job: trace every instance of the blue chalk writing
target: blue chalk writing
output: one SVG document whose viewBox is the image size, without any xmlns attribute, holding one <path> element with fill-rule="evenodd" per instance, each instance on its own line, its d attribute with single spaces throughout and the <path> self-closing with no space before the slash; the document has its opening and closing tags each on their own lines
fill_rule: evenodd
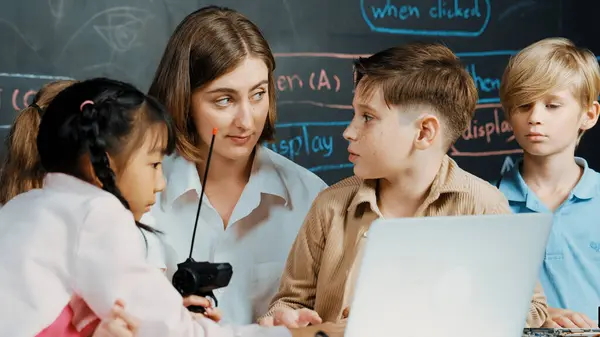
<svg viewBox="0 0 600 337">
<path fill-rule="evenodd" d="M 47 80 L 73 80 L 73 78 L 62 76 L 43 75 L 37 74 L 32 74 L 10 73 L 6 73 L 2 72 L 1 74 L 0 72 L 0 77 L 22 78 L 34 79 Z"/>
<path fill-rule="evenodd" d="M 466 57 L 477 57 L 498 56 L 510 56 L 515 54 L 519 51 L 513 50 L 494 50 L 494 51 L 472 52 L 459 52 L 455 53 L 457 56 L 461 58 Z"/>
<path fill-rule="evenodd" d="M 386 17 L 392 17 L 400 19 L 405 20 L 412 16 L 419 18 L 420 14 L 418 7 L 407 5 L 403 5 L 399 7 L 391 4 L 391 0 L 387 0 L 385 7 L 382 8 L 374 6 L 371 6 L 372 11 L 374 19 L 380 19 Z"/>
<path fill-rule="evenodd" d="M 346 127 L 351 122 L 347 121 L 328 121 L 326 122 L 304 122 L 282 123 L 275 124 L 277 129 L 292 128 L 299 128 L 301 134 L 289 138 L 279 139 L 272 143 L 263 143 L 264 146 L 296 162 L 302 157 L 334 159 L 332 156 L 334 152 L 334 140 L 341 136 L 341 129 L 339 134 L 334 134 L 326 127 Z M 310 167 L 306 167 L 313 172 L 319 172 L 343 169 L 353 167 L 352 163 L 334 164 L 324 164 Z M 324 127 L 325 135 L 319 135 L 311 127 Z"/>
<path fill-rule="evenodd" d="M 308 132 L 304 126 L 303 131 L 303 136 L 297 136 L 290 139 L 281 140 L 275 143 L 272 143 L 268 145 L 272 150 L 293 160 L 302 153 L 308 155 L 315 154 L 319 154 L 323 157 L 330 157 L 333 151 L 333 136 L 315 136 L 309 137 Z"/>
<path fill-rule="evenodd" d="M 440 0 L 430 1 L 428 5 L 420 5 L 421 7 L 415 5 L 401 4 L 398 1 L 394 3 L 390 0 L 386 0 L 385 7 L 366 4 L 374 0 L 360 0 L 361 13 L 364 20 L 371 30 L 380 33 L 411 35 L 476 37 L 481 35 L 488 26 L 491 15 L 491 0 Z M 391 27 L 389 19 L 382 23 L 374 24 L 387 18 L 395 18 L 402 22 L 414 22 L 426 19 L 444 22 L 447 28 L 434 30 L 428 29 Z M 460 21 L 475 21 L 474 29 L 466 30 L 454 27 L 460 27 Z"/>
<path fill-rule="evenodd" d="M 287 128 L 294 127 L 315 126 L 343 126 L 345 127 L 349 125 L 349 122 L 345 121 L 329 121 L 325 122 L 308 122 L 286 123 L 278 123 L 276 124 L 276 128 Z"/>
<path fill-rule="evenodd" d="M 500 99 L 498 98 L 483 98 L 478 100 L 478 104 L 495 103 L 499 103 L 500 101 Z"/>
<path fill-rule="evenodd" d="M 496 78 L 482 77 L 477 74 L 476 68 L 475 64 L 469 64 L 466 68 L 467 72 L 473 77 L 475 84 L 477 88 L 480 92 L 497 92 L 500 88 L 500 82 L 501 82 L 500 78 Z"/>
<path fill-rule="evenodd" d="M 473 2 L 474 4 L 472 8 L 464 8 L 460 6 L 458 0 L 453 1 L 453 6 L 448 9 L 446 1 L 438 0 L 437 5 L 430 8 L 429 13 L 432 18 L 441 19 L 451 19 L 458 18 L 467 19 L 475 17 L 480 18 L 481 14 L 479 7 L 479 0 L 474 0 Z"/>
<path fill-rule="evenodd" d="M 477 66 L 470 58 L 490 57 L 499 56 L 504 56 L 507 58 L 517 53 L 517 50 L 492 50 L 494 51 L 470 52 L 459 52 L 455 54 L 466 64 L 467 64 L 466 69 L 473 78 L 480 95 L 485 93 L 498 94 L 501 81 L 499 77 L 488 77 L 479 72 Z M 477 104 L 499 103 L 500 99 L 497 97 L 480 97 Z"/>
<path fill-rule="evenodd" d="M 310 123 L 304 123 L 298 126 L 301 128 L 302 134 L 288 139 L 283 139 L 273 143 L 267 144 L 267 147 L 280 154 L 287 157 L 292 160 L 303 154 L 308 156 L 317 154 L 321 157 L 326 158 L 331 156 L 333 152 L 333 136 L 329 135 L 313 135 L 309 132 L 308 127 Z M 275 125 L 278 128 L 286 127 L 286 125 Z"/>
<path fill-rule="evenodd" d="M 346 164 L 323 165 L 307 168 L 313 173 L 318 172 L 329 171 L 342 169 L 351 168 L 354 166 L 352 163 L 348 163 Z"/>
</svg>

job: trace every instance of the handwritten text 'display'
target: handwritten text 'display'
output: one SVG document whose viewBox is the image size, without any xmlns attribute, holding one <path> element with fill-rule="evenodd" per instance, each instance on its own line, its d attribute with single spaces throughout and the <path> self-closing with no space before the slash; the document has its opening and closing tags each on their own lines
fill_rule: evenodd
<svg viewBox="0 0 600 337">
<path fill-rule="evenodd" d="M 267 146 L 276 152 L 294 161 L 296 161 L 302 157 L 323 158 L 327 158 L 331 157 L 334 151 L 334 139 L 343 142 L 341 135 L 344 129 L 349 123 L 344 121 L 339 122 L 309 122 L 287 123 L 278 123 L 276 127 L 278 134 L 284 134 L 285 136 L 278 136 L 277 140 Z"/>
<path fill-rule="evenodd" d="M 520 153 L 522 152 L 515 140 L 512 127 L 504 118 L 504 114 L 500 104 L 483 104 L 478 106 L 475 116 L 461 136 L 451 149 L 450 155 L 455 156 L 466 156 L 477 157 L 501 155 Z"/>
<path fill-rule="evenodd" d="M 450 36 L 473 37 L 480 36 L 487 28 L 491 15 L 490 0 L 426 0 L 420 1 L 412 0 L 360 0 L 361 13 L 365 22 L 373 32 L 406 35 L 439 36 Z"/>
</svg>

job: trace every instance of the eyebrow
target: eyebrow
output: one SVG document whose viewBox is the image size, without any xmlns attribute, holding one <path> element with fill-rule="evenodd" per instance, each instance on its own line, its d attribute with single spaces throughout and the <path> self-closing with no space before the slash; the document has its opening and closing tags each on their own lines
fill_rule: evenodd
<svg viewBox="0 0 600 337">
<path fill-rule="evenodd" d="M 357 107 L 362 109 L 374 111 L 375 109 L 371 106 L 367 104 L 362 103 L 358 103 L 355 108 Z"/>
<path fill-rule="evenodd" d="M 227 88 L 226 87 L 222 88 L 216 88 L 205 93 L 210 94 L 219 92 L 228 93 L 236 93 L 237 91 L 231 88 Z M 250 91 L 252 91 L 263 85 L 268 84 L 268 79 L 264 79 L 266 80 L 263 80 L 258 83 L 251 88 Z"/>
<path fill-rule="evenodd" d="M 165 155 L 166 153 L 166 148 L 163 146 L 156 145 L 155 147 L 146 152 L 148 156 L 159 155 Z"/>
</svg>

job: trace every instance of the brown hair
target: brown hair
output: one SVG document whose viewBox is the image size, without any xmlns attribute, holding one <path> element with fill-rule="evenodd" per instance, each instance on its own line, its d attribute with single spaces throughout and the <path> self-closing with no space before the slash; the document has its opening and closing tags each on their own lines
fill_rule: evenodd
<svg viewBox="0 0 600 337">
<path fill-rule="evenodd" d="M 46 84 L 41 88 L 35 96 L 31 105 L 21 110 L 17 116 L 6 140 L 7 153 L 0 171 L 0 205 L 4 204 L 17 195 L 28 191 L 32 189 L 41 187 L 43 179 L 45 173 L 40 162 L 36 141 L 42 114 L 44 110 L 60 91 L 76 82 L 69 80 L 61 80 Z"/>
<path fill-rule="evenodd" d="M 189 14 L 176 28 L 167 45 L 149 91 L 149 95 L 154 97 L 164 104 L 173 117 L 177 132 L 177 152 L 189 161 L 198 162 L 204 159 L 198 147 L 199 139 L 196 129 L 190 116 L 192 92 L 207 85 L 214 80 L 231 71 L 249 56 L 257 57 L 264 61 L 269 71 L 268 81 L 269 101 L 269 111 L 266 124 L 258 142 L 274 140 L 274 125 L 276 118 L 275 89 L 273 74 L 275 67 L 274 57 L 267 42 L 256 25 L 240 13 L 225 7 L 208 6 Z"/>
<path fill-rule="evenodd" d="M 467 127 L 474 114 L 478 98 L 477 90 L 474 82 L 457 57 L 451 50 L 442 44 L 413 42 L 408 44 L 387 49 L 377 53 L 367 58 L 359 58 L 355 63 L 356 85 L 360 90 L 360 94 L 368 98 L 378 89 L 382 89 L 386 104 L 391 105 L 411 106 L 424 104 L 433 108 L 447 126 L 448 147 L 457 140 Z"/>
<path fill-rule="evenodd" d="M 579 48 L 566 38 L 546 38 L 528 46 L 511 58 L 502 78 L 500 89 L 500 99 L 507 118 L 519 107 L 531 104 L 553 90 L 564 88 L 569 88 L 581 107 L 586 110 L 597 100 L 600 93 L 600 67 L 594 54 L 587 49 Z M 580 130 L 578 142 L 582 136 L 585 130 Z"/>
</svg>

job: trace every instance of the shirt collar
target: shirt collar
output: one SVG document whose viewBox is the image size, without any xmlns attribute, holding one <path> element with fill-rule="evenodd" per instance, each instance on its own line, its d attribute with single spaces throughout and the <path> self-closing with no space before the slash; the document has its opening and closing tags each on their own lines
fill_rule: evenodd
<svg viewBox="0 0 600 337">
<path fill-rule="evenodd" d="M 351 211 L 357 207 L 362 204 L 369 204 L 371 210 L 375 212 L 379 212 L 377 204 L 377 199 L 376 195 L 377 187 L 377 179 L 367 179 L 362 181 L 360 185 L 347 210 Z"/>
<path fill-rule="evenodd" d="M 528 189 L 529 190 L 520 173 L 520 168 L 522 160 L 523 159 L 519 159 L 510 170 L 503 175 L 500 182 L 498 186 L 499 190 L 504 194 L 507 200 L 517 202 L 526 202 L 528 193 Z"/>
<path fill-rule="evenodd" d="M 189 191 L 195 191 L 198 195 L 201 191 L 201 185 L 199 176 L 195 165 L 178 154 L 176 153 L 165 159 L 163 165 L 166 182 L 166 187 L 161 193 L 161 206 L 170 206 L 181 196 Z"/>
<path fill-rule="evenodd" d="M 520 202 L 526 202 L 528 194 L 529 188 L 520 174 L 520 170 L 522 159 L 519 159 L 515 164 L 512 169 L 503 176 L 499 185 L 499 188 L 504 194 L 509 201 Z M 583 168 L 583 173 L 579 181 L 574 188 L 571 194 L 580 200 L 590 199 L 597 195 L 599 190 L 598 177 L 597 173 L 589 167 L 586 160 L 579 157 L 575 157 L 575 161 L 579 166 Z"/>
<path fill-rule="evenodd" d="M 283 171 L 272 158 L 273 152 L 262 146 L 257 146 L 255 156 L 252 167 L 251 182 L 257 184 L 256 189 L 262 193 L 278 196 L 284 200 L 287 206 L 291 198 L 286 182 L 286 177 L 282 175 Z"/>
<path fill-rule="evenodd" d="M 165 168 L 166 187 L 161 196 L 164 205 L 169 207 L 180 197 L 187 192 L 194 190 L 198 196 L 201 192 L 202 188 L 201 182 L 195 164 L 177 154 L 173 154 Z M 257 146 L 252 166 L 250 179 L 247 186 L 258 192 L 278 196 L 285 200 L 286 206 L 290 199 L 289 192 L 285 183 L 285 177 L 282 176 L 279 168 L 270 156 L 269 150 L 261 146 Z"/>
<path fill-rule="evenodd" d="M 575 157 L 576 163 L 583 168 L 583 173 L 579 181 L 576 185 L 573 190 L 573 195 L 580 199 L 590 199 L 597 195 L 599 188 L 598 179 L 598 175 L 593 169 L 589 168 L 586 160 L 579 157 Z"/>
<path fill-rule="evenodd" d="M 441 194 L 469 192 L 467 173 L 458 166 L 454 160 L 447 155 L 445 155 L 439 170 L 433 182 L 427 199 L 431 202 L 439 198 Z M 350 204 L 348 208 L 349 211 L 364 203 L 368 203 L 374 212 L 379 212 L 377 205 L 377 199 L 376 195 L 377 183 L 376 179 L 363 180 Z"/>
</svg>

